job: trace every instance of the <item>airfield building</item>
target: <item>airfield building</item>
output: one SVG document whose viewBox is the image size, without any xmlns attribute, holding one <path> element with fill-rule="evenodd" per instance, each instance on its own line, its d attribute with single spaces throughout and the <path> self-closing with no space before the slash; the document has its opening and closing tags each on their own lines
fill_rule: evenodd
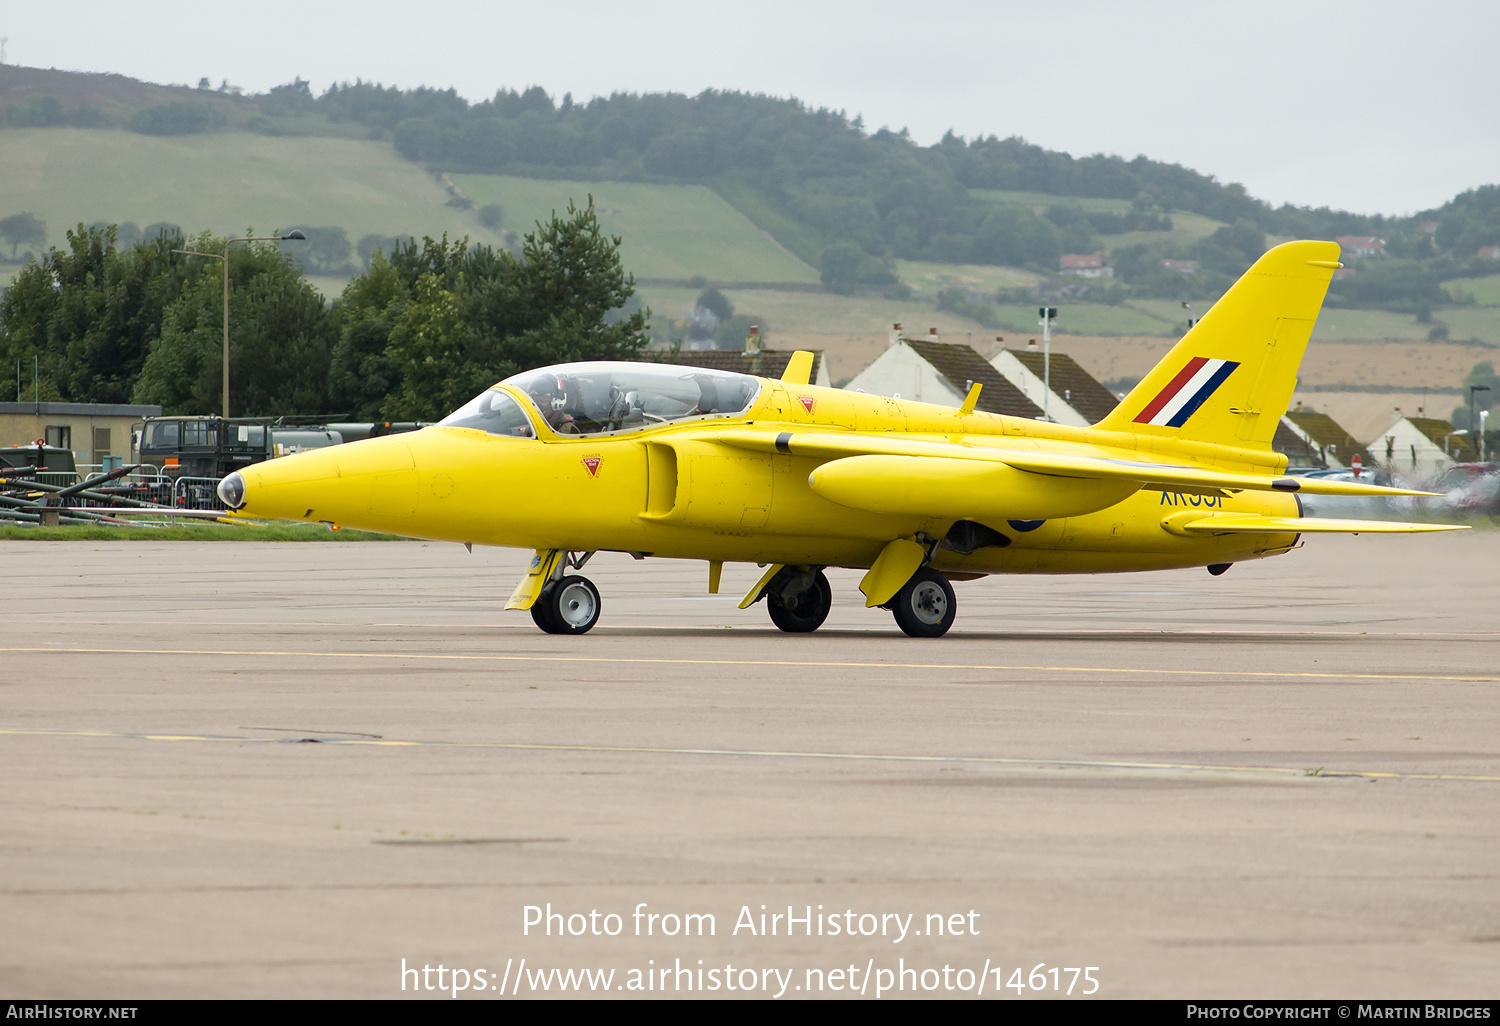
<svg viewBox="0 0 1500 1026">
<path fill-rule="evenodd" d="M 1433 479 L 1455 462 L 1465 462 L 1473 459 L 1473 452 L 1464 434 L 1460 433 L 1446 420 L 1421 417 L 1406 417 L 1398 415 L 1394 423 L 1370 444 L 1370 450 L 1379 462 L 1394 474 L 1416 481 Z"/>
<path fill-rule="evenodd" d="M 73 451 L 75 462 L 80 468 L 103 466 L 106 456 L 128 460 L 132 454 L 132 430 L 146 417 L 161 416 L 162 408 L 157 405 L 138 405 L 52 402 L 0 402 L 0 446 L 25 446 L 41 441 L 46 445 Z"/>
</svg>

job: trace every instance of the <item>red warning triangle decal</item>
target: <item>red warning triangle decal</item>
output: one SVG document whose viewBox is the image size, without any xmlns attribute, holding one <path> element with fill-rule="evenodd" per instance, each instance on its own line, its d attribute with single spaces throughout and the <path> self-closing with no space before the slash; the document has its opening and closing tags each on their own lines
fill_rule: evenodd
<svg viewBox="0 0 1500 1026">
<path fill-rule="evenodd" d="M 581 461 L 589 473 L 591 477 L 597 477 L 598 469 L 601 462 L 601 456 L 597 455 L 583 456 Z"/>
<path fill-rule="evenodd" d="M 808 414 L 812 414 L 816 400 L 812 397 L 798 395 L 799 402 L 803 405 Z"/>
</svg>

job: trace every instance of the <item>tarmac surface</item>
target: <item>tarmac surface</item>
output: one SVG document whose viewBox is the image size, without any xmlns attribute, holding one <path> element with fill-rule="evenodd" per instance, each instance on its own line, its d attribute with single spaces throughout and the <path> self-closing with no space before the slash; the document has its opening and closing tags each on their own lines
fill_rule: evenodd
<svg viewBox="0 0 1500 1026">
<path fill-rule="evenodd" d="M 834 572 L 835 610 L 816 635 L 780 635 L 760 608 L 735 609 L 757 568 L 726 566 L 723 595 L 706 596 L 706 566 L 599 555 L 585 570 L 604 595 L 601 625 L 581 639 L 544 636 L 523 613 L 501 612 L 527 554 L 426 543 L 0 542 L 0 770 L 5 781 L 0 849 L 0 996 L 12 998 L 359 997 L 443 996 L 482 1000 L 532 996 L 552 969 L 615 971 L 598 995 L 700 996 L 809 997 L 896 996 L 1030 998 L 1097 983 L 1099 997 L 1494 998 L 1500 991 L 1500 643 L 1495 601 L 1500 531 L 1433 536 L 1312 538 L 1302 550 L 1211 576 L 1201 570 L 1110 577 L 996 578 L 958 585 L 958 626 L 941 641 L 906 639 L 884 611 L 864 610 L 855 572 Z M 703 936 L 681 934 L 687 913 L 714 916 Z"/>
</svg>

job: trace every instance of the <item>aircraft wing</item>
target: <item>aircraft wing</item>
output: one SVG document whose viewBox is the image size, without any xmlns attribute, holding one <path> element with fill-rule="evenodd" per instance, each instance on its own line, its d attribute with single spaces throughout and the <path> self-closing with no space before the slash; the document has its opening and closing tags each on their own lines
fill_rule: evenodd
<svg viewBox="0 0 1500 1026">
<path fill-rule="evenodd" d="M 757 451 L 824 457 L 833 460 L 872 455 L 947 458 L 1002 464 L 1035 474 L 1069 478 L 1140 482 L 1143 487 L 1163 490 L 1186 489 L 1215 491 L 1258 490 L 1341 496 L 1433 495 L 1437 493 L 1354 482 L 1239 473 L 1182 464 L 1154 462 L 1100 449 L 1092 454 L 1033 448 L 985 446 L 884 435 L 810 431 L 773 433 L 754 429 L 733 429 L 714 433 L 712 441 Z M 899 479 L 900 465 L 888 463 L 880 471 Z M 928 476 L 912 465 L 915 476 Z"/>
<path fill-rule="evenodd" d="M 1348 519 L 1279 517 L 1255 514 L 1194 512 L 1170 516 L 1162 523 L 1170 532 L 1185 535 L 1204 535 L 1242 533 L 1417 533 L 1468 529 L 1467 525 L 1400 522 Z"/>
</svg>

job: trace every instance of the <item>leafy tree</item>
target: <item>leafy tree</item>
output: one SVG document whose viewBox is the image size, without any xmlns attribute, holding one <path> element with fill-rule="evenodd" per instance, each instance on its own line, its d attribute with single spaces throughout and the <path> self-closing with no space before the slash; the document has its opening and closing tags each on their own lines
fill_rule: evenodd
<svg viewBox="0 0 1500 1026">
<path fill-rule="evenodd" d="M 230 350 L 231 412 L 235 415 L 306 414 L 326 411 L 330 351 L 338 329 L 320 294 L 307 283 L 290 257 L 271 242 L 233 249 L 230 264 Z M 185 284 L 180 294 L 163 312 L 159 337 L 153 340 L 133 392 L 133 402 L 160 403 L 167 412 L 202 413 L 222 409 L 223 286 L 217 261 Z M 223 251 L 223 240 L 205 234 L 190 240 L 190 247 L 206 252 Z"/>
<path fill-rule="evenodd" d="M 159 332 L 164 310 L 180 292 L 185 281 L 205 270 L 170 252 L 174 241 L 152 240 L 123 251 L 116 248 L 113 228 L 83 228 L 67 233 L 67 249 L 52 250 L 38 262 L 26 265 L 0 299 L 0 352 L 11 367 L 17 359 L 30 366 L 33 357 L 40 358 L 42 371 L 64 401 L 128 403 L 150 343 Z"/>
<path fill-rule="evenodd" d="M 356 252 L 360 260 L 366 268 L 370 267 L 375 252 L 378 248 L 388 256 L 394 252 L 400 240 L 394 236 L 376 233 L 370 233 L 360 238 L 356 246 Z"/>
<path fill-rule="evenodd" d="M 22 212 L 0 220 L 0 237 L 11 243 L 13 249 L 12 260 L 16 259 L 19 246 L 30 243 L 40 246 L 46 243 L 46 224 L 29 212 Z"/>
<path fill-rule="evenodd" d="M 394 420 L 436 420 L 477 391 L 464 350 L 461 315 L 462 297 L 459 290 L 448 290 L 441 275 L 427 272 L 417 280 L 415 301 L 405 304 L 402 315 L 392 327 L 386 350 L 393 362 L 395 389 L 385 397 L 384 416 Z M 462 274 L 456 283 L 461 291 Z"/>
<path fill-rule="evenodd" d="M 544 364 L 581 360 L 627 359 L 648 345 L 649 307 L 620 318 L 612 318 L 610 312 L 624 308 L 634 293 L 634 280 L 621 266 L 619 251 L 622 239 L 602 233 L 591 196 L 584 210 L 570 202 L 565 216 L 555 215 L 523 238 L 521 257 L 479 246 L 468 255 L 466 274 L 472 277 L 465 299 L 465 316 L 471 328 L 470 353 L 481 388 L 501 377 Z M 452 406 L 470 397 L 460 394 Z"/>
<path fill-rule="evenodd" d="M 291 83 L 274 87 L 259 101 L 258 105 L 262 113 L 271 116 L 299 115 L 315 110 L 316 103 L 307 81 L 298 77 Z"/>
<path fill-rule="evenodd" d="M 631 303 L 635 284 L 619 265 L 619 238 L 602 234 L 591 200 L 582 211 L 570 203 L 566 216 L 556 216 L 525 236 L 520 255 L 443 239 L 401 244 L 388 256 L 374 256 L 369 270 L 353 279 L 334 309 L 341 329 L 331 362 L 330 382 L 334 403 L 364 416 L 374 413 L 393 419 L 436 420 L 497 380 L 526 369 L 561 361 L 625 358 L 646 346 L 649 311 Z"/>
<path fill-rule="evenodd" d="M 44 127 L 62 124 L 65 119 L 62 101 L 54 96 L 34 93 L 8 108 L 7 119 L 10 124 L 19 127 Z"/>
<path fill-rule="evenodd" d="M 845 242 L 833 245 L 824 250 L 820 263 L 820 278 L 824 286 L 831 291 L 845 295 L 853 294 L 857 286 L 859 269 L 863 254 L 857 245 Z"/>
<path fill-rule="evenodd" d="M 358 420 L 381 420 L 387 394 L 394 390 L 399 377 L 395 358 L 387 352 L 388 343 L 397 322 L 402 321 L 411 302 L 411 290 L 401 271 L 390 262 L 381 248 L 372 253 L 368 270 L 351 281 L 334 307 L 339 326 L 339 336 L 331 355 L 329 382 L 331 408 L 344 412 Z"/>
<path fill-rule="evenodd" d="M 718 288 L 707 288 L 697 297 L 695 305 L 700 308 L 708 310 L 721 322 L 727 322 L 734 314 L 734 307 Z"/>
<path fill-rule="evenodd" d="M 351 245 L 344 229 L 336 225 L 303 229 L 307 239 L 306 244 L 295 244 L 298 249 L 289 249 L 295 259 L 300 258 L 312 274 L 335 274 L 344 273 L 351 270 Z"/>
<path fill-rule="evenodd" d="M 1463 383 L 1463 402 L 1453 410 L 1450 421 L 1457 429 L 1468 429 L 1475 426 L 1470 423 L 1469 386 L 1487 386 L 1489 391 L 1473 392 L 1475 417 L 1484 411 L 1493 409 L 1500 401 L 1500 376 L 1496 372 L 1492 361 L 1487 360 L 1477 363 L 1466 376 Z M 1496 419 L 1492 413 L 1488 421 L 1492 422 Z M 1486 437 L 1491 433 L 1487 429 Z"/>
</svg>

